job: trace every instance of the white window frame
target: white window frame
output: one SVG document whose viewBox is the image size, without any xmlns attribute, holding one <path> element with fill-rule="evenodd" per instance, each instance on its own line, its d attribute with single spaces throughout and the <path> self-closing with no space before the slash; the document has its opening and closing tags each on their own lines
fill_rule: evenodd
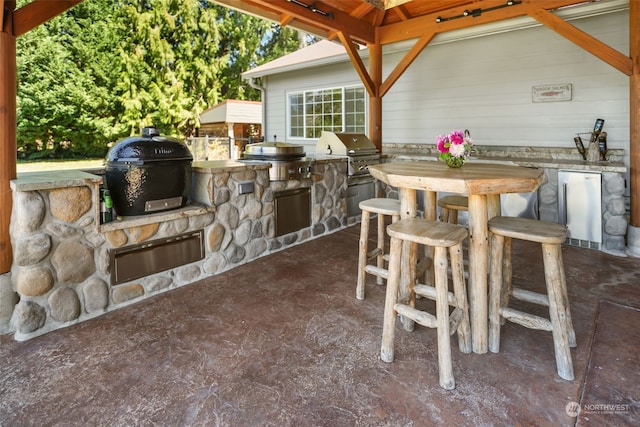
<svg viewBox="0 0 640 427">
<path fill-rule="evenodd" d="M 346 132 L 365 133 L 367 128 L 368 119 L 367 114 L 367 93 L 363 85 L 350 85 L 346 86 L 336 86 L 311 89 L 287 92 L 287 134 L 289 139 L 314 140 L 319 138 L 320 134 L 309 136 L 309 129 L 326 130 L 337 132 Z M 309 121 L 317 120 L 324 115 L 331 115 L 330 99 L 325 102 L 325 98 L 330 97 L 332 92 L 339 91 L 341 99 L 340 114 L 340 123 L 338 126 L 321 124 L 320 126 L 314 125 Z M 347 111 L 348 106 L 346 99 L 346 94 L 348 90 L 355 90 L 361 91 L 362 95 L 362 107 L 363 111 Z M 302 104 L 302 114 L 297 118 L 292 115 L 292 97 L 300 97 Z M 309 105 L 307 99 L 314 96 L 323 98 L 320 102 L 312 104 L 321 110 L 315 114 L 308 111 Z M 347 115 L 355 115 L 362 114 L 363 121 L 362 124 L 347 125 Z M 293 128 L 300 130 L 302 134 L 293 135 Z M 328 114 L 326 113 L 323 106 L 327 106 Z"/>
</svg>

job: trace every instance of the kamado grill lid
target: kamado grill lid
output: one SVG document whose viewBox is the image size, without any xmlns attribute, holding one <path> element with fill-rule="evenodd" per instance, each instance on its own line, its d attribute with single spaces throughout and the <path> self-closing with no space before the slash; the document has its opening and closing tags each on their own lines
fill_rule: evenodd
<svg viewBox="0 0 640 427">
<path fill-rule="evenodd" d="M 192 161 L 193 157 L 187 146 L 181 141 L 177 139 L 160 135 L 159 129 L 154 127 L 145 127 L 142 132 L 142 136 L 135 136 L 126 138 L 117 142 L 110 150 L 107 156 L 107 163 L 117 163 L 134 162 L 138 163 L 164 161 L 173 161 L 180 160 L 187 161 Z"/>
<path fill-rule="evenodd" d="M 264 143 L 248 144 L 245 149 L 244 157 L 248 159 L 274 160 L 287 159 L 295 159 L 305 157 L 304 146 L 282 142 L 262 142 Z"/>
</svg>

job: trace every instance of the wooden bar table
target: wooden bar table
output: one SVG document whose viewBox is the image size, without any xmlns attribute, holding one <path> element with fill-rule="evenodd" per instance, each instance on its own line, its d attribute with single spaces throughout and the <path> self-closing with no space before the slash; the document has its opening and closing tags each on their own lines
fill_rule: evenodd
<svg viewBox="0 0 640 427">
<path fill-rule="evenodd" d="M 544 171 L 539 169 L 499 164 L 468 162 L 460 168 L 449 168 L 445 163 L 437 161 L 416 161 L 412 162 L 392 162 L 369 166 L 369 171 L 374 178 L 399 189 L 401 208 L 401 218 L 416 217 L 416 190 L 424 190 L 424 218 L 436 220 L 436 202 L 437 192 L 447 192 L 467 195 L 469 200 L 468 210 L 470 239 L 469 256 L 469 281 L 468 288 L 473 351 L 477 353 L 486 353 L 488 348 L 488 263 L 489 259 L 488 236 L 488 219 L 500 214 L 500 194 L 532 192 L 538 189 L 544 178 Z M 409 299 L 409 285 L 415 278 L 414 268 L 408 268 L 417 262 L 417 254 L 416 245 L 403 245 L 402 270 L 399 297 L 399 302 Z M 405 329 L 412 330 L 413 324 L 404 319 Z"/>
</svg>

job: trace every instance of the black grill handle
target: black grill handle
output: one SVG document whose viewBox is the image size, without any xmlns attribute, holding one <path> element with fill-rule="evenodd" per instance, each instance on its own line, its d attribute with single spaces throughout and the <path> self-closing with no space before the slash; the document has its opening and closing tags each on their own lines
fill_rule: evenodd
<svg viewBox="0 0 640 427">
<path fill-rule="evenodd" d="M 150 138 L 154 136 L 159 136 L 160 134 L 160 129 L 154 126 L 149 126 L 142 129 L 142 136 Z"/>
</svg>

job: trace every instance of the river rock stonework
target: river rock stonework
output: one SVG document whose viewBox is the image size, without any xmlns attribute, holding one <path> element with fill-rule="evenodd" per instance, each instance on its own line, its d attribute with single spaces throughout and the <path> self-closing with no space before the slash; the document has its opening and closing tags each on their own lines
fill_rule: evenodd
<svg viewBox="0 0 640 427">
<path fill-rule="evenodd" d="M 13 333 L 16 340 L 26 340 L 44 333 L 95 317 L 171 289 L 186 285 L 288 247 L 346 227 L 346 158 L 318 162 L 314 175 L 310 179 L 276 182 L 269 182 L 268 168 L 253 168 L 205 169 L 203 173 L 194 172 L 190 207 L 147 216 L 133 217 L 107 224 L 99 224 L 99 193 L 101 180 L 98 176 L 76 181 L 63 180 L 59 189 L 46 182 L 43 189 L 24 191 L 14 189 L 12 215 L 10 228 L 14 259 L 9 280 L 3 280 L 2 301 L 11 301 L 12 307 L 2 307 L 4 323 L 0 327 L 0 333 Z M 198 231 L 204 232 L 204 259 L 114 286 L 111 280 L 111 257 L 114 250 Z M 274 207 L 274 191 L 310 186 L 312 199 L 311 227 L 275 238 Z M 238 185 L 247 181 L 254 182 L 254 192 L 239 195 Z"/>
<path fill-rule="evenodd" d="M 602 175 L 602 199 L 603 221 L 603 240 L 602 245 L 604 251 L 619 255 L 625 254 L 626 248 L 626 235 L 628 226 L 628 222 L 626 218 L 626 208 L 624 196 L 625 190 L 625 181 L 621 174 L 604 172 Z"/>
</svg>

